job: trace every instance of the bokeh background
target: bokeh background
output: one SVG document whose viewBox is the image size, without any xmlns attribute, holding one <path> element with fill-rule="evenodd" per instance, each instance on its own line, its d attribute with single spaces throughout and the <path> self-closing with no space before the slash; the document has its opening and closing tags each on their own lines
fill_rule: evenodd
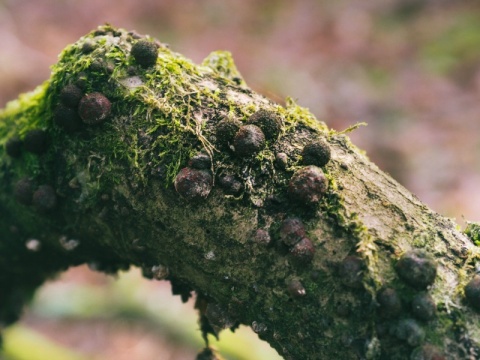
<svg viewBox="0 0 480 360">
<path fill-rule="evenodd" d="M 370 158 L 435 210 L 463 224 L 467 220 L 480 220 L 480 48 L 480 5 L 479 1 L 445 0 L 338 0 L 334 1 L 308 0 L 106 0 L 0 0 L 0 108 L 20 93 L 30 90 L 49 77 L 50 68 L 63 48 L 100 24 L 106 23 L 148 34 L 170 44 L 171 48 L 199 63 L 212 50 L 230 50 L 247 83 L 255 90 L 280 103 L 289 95 L 337 131 L 359 122 L 369 123 L 351 134 L 354 143 L 365 150 Z M 59 359 L 193 359 L 202 345 L 191 304 L 182 305 L 179 299 L 171 296 L 168 283 L 143 281 L 136 270 L 122 275 L 117 280 L 99 275 L 81 267 L 70 271 L 41 290 L 20 325 L 6 332 L 8 359 L 21 359 L 21 351 L 35 344 L 37 350 L 45 348 L 50 357 L 57 351 Z M 278 359 L 273 350 L 259 345 L 255 335 L 242 328 L 238 336 L 222 335 L 221 352 L 227 359 Z M 34 360 L 29 353 L 25 359 Z"/>
</svg>

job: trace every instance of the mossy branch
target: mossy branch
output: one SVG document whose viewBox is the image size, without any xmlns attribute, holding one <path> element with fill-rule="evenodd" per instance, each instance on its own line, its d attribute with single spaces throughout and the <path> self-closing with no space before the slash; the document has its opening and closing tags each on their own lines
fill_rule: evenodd
<svg viewBox="0 0 480 360">
<path fill-rule="evenodd" d="M 0 321 L 7 325 L 18 319 L 22 306 L 46 279 L 71 266 L 88 262 L 93 269 L 110 273 L 133 266 L 141 267 L 145 277 L 171 280 L 173 293 L 185 300 L 196 294 L 202 332 L 217 335 L 223 329 L 247 324 L 287 359 L 479 359 L 480 281 L 475 272 L 480 253 L 474 242 L 451 221 L 433 212 L 371 162 L 343 134 L 333 131 L 289 98 L 285 108 L 249 90 L 228 53 L 215 52 L 198 66 L 155 40 L 105 25 L 64 49 L 50 79 L 32 93 L 24 95 L 0 112 Z M 470 225 L 468 234 L 477 234 L 474 225 Z"/>
</svg>

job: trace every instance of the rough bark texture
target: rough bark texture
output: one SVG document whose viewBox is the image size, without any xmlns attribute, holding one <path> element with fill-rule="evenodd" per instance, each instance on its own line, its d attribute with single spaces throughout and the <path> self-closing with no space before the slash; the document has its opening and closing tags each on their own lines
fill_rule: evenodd
<svg viewBox="0 0 480 360">
<path fill-rule="evenodd" d="M 172 282 L 172 291 L 186 299 L 195 291 L 204 334 L 247 324 L 287 359 L 479 359 L 479 314 L 471 307 L 478 307 L 480 291 L 470 282 L 470 295 L 465 298 L 465 286 L 472 280 L 479 255 L 476 245 L 449 220 L 435 213 L 373 164 L 342 134 L 332 130 L 290 99 L 284 108 L 251 91 L 239 75 L 228 53 L 214 52 L 198 66 L 151 39 L 105 25 L 65 49 L 49 80 L 35 91 L 10 104 L 0 115 L 0 320 L 4 325 L 16 321 L 23 305 L 46 279 L 70 266 L 87 263 L 94 269 L 111 273 L 133 265 L 141 267 L 146 278 L 166 278 Z"/>
</svg>

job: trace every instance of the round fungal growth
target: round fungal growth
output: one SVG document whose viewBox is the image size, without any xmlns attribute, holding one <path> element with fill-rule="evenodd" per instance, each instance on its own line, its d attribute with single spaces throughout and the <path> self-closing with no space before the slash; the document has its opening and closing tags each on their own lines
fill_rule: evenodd
<svg viewBox="0 0 480 360">
<path fill-rule="evenodd" d="M 304 287 L 300 281 L 296 279 L 294 279 L 289 282 L 287 286 L 287 289 L 290 295 L 294 298 L 300 298 L 306 295 L 306 291 Z"/>
<path fill-rule="evenodd" d="M 258 126 L 254 125 L 246 125 L 241 127 L 235 135 L 234 140 L 234 145 L 235 153 L 239 156 L 244 157 L 248 157 L 253 155 L 257 153 L 265 147 L 265 137 L 263 132 Z"/>
<path fill-rule="evenodd" d="M 206 347 L 208 348 L 203 349 L 200 353 L 198 353 L 195 359 L 196 360 L 221 360 L 221 358 L 216 355 L 214 351 L 210 348 Z"/>
<path fill-rule="evenodd" d="M 188 165 L 190 167 L 196 169 L 202 170 L 206 170 L 210 169 L 211 165 L 211 159 L 209 155 L 203 153 L 199 153 L 194 156 L 189 160 Z"/>
<path fill-rule="evenodd" d="M 346 286 L 350 288 L 359 289 L 363 287 L 363 275 L 364 265 L 362 259 L 355 256 L 347 256 L 339 265 L 338 270 L 339 276 L 342 283 Z"/>
<path fill-rule="evenodd" d="M 415 348 L 410 357 L 410 360 L 446 360 L 446 358 L 439 349 L 434 346 L 430 344 L 424 344 L 423 346 Z"/>
<path fill-rule="evenodd" d="M 51 186 L 47 185 L 41 185 L 33 194 L 32 204 L 36 207 L 36 209 L 42 212 L 46 212 L 52 210 L 56 207 L 57 203 L 57 198 L 55 190 Z"/>
<path fill-rule="evenodd" d="M 241 124 L 239 121 L 226 117 L 217 124 L 216 129 L 216 136 L 217 142 L 221 145 L 226 146 L 230 143 L 232 143 L 235 135 L 239 130 L 241 126 Z"/>
<path fill-rule="evenodd" d="M 480 275 L 475 275 L 471 281 L 465 286 L 465 293 L 466 299 L 471 307 L 472 307 L 478 311 L 480 311 Z"/>
<path fill-rule="evenodd" d="M 381 317 L 388 318 L 393 318 L 397 316 L 401 313 L 402 309 L 402 303 L 400 298 L 396 290 L 392 288 L 385 288 L 378 293 L 377 297 L 377 301 L 379 305 L 379 313 Z"/>
<path fill-rule="evenodd" d="M 39 129 L 35 129 L 30 131 L 25 135 L 24 142 L 24 147 L 26 151 L 39 155 L 45 153 L 48 148 L 48 138 L 47 133 L 43 130 Z"/>
<path fill-rule="evenodd" d="M 328 188 L 328 181 L 320 167 L 311 165 L 301 169 L 294 173 L 289 183 L 288 191 L 291 199 L 295 202 L 308 205 L 312 205 L 318 203 L 326 192 Z"/>
<path fill-rule="evenodd" d="M 102 94 L 97 92 L 84 95 L 80 101 L 78 112 L 83 122 L 90 125 L 94 125 L 102 123 L 109 115 L 111 110 L 111 104 L 108 98 Z"/>
<path fill-rule="evenodd" d="M 304 165 L 313 165 L 321 167 L 325 166 L 329 161 L 331 157 L 331 151 L 329 146 L 326 140 L 322 139 L 318 139 L 306 145 L 305 146 L 302 152 L 302 157 Z"/>
<path fill-rule="evenodd" d="M 405 341 L 409 345 L 413 347 L 418 346 L 422 344 L 425 338 L 425 332 L 421 327 L 415 320 L 411 319 L 401 319 L 392 329 L 392 334 L 399 339 Z"/>
<path fill-rule="evenodd" d="M 262 131 L 264 135 L 267 140 L 276 140 L 280 134 L 282 127 L 283 123 L 282 119 L 279 114 L 275 112 L 262 109 L 256 112 L 248 118 L 248 123 L 258 126 Z"/>
<path fill-rule="evenodd" d="M 436 316 L 436 305 L 432 297 L 427 293 L 422 292 L 416 295 L 413 299 L 411 304 L 412 314 L 418 319 L 424 321 L 428 321 L 433 320 Z"/>
<path fill-rule="evenodd" d="M 66 86 L 60 91 L 59 98 L 61 102 L 61 103 L 68 107 L 73 108 L 77 108 L 81 99 L 82 99 L 83 95 L 83 91 L 78 87 L 75 85 L 71 84 Z"/>
<path fill-rule="evenodd" d="M 16 158 L 20 157 L 23 144 L 19 137 L 15 136 L 14 136 L 7 141 L 5 145 L 5 150 L 7 155 L 11 157 Z"/>
<path fill-rule="evenodd" d="M 175 179 L 174 184 L 176 190 L 181 196 L 187 200 L 194 201 L 204 199 L 208 196 L 212 188 L 212 183 L 213 179 L 209 172 L 204 170 L 194 169 L 187 167 L 180 170 Z"/>
<path fill-rule="evenodd" d="M 303 238 L 290 249 L 290 254 L 297 260 L 298 260 L 303 263 L 308 263 L 312 261 L 315 253 L 315 248 L 311 240 L 307 238 Z"/>
<path fill-rule="evenodd" d="M 275 157 L 274 164 L 276 168 L 281 170 L 285 170 L 288 164 L 288 157 L 286 153 L 280 152 L 281 153 L 277 153 Z"/>
<path fill-rule="evenodd" d="M 397 263 L 395 268 L 400 278 L 413 288 L 421 290 L 425 289 L 430 285 L 432 285 L 435 279 L 437 271 L 437 267 L 435 261 L 425 251 L 419 250 L 413 250 L 415 251 L 410 251 L 404 254 Z"/>
<path fill-rule="evenodd" d="M 254 234 L 253 237 L 253 242 L 254 242 L 261 245 L 266 245 L 270 244 L 271 240 L 271 238 L 268 231 L 264 229 L 257 229 Z"/>
<path fill-rule="evenodd" d="M 81 47 L 80 51 L 84 54 L 88 54 L 92 52 L 95 48 L 94 42 L 86 40 Z"/>
<path fill-rule="evenodd" d="M 80 130 L 82 126 L 82 122 L 76 110 L 61 104 L 54 110 L 54 121 L 59 127 L 63 128 L 66 132 L 71 133 Z"/>
<path fill-rule="evenodd" d="M 27 178 L 23 178 L 18 181 L 15 185 L 14 190 L 14 196 L 17 202 L 24 205 L 31 205 L 33 196 L 34 188 L 33 182 Z"/>
<path fill-rule="evenodd" d="M 223 190 L 225 194 L 230 195 L 237 196 L 241 193 L 244 188 L 243 182 L 237 178 L 233 175 L 225 175 L 221 177 L 220 176 L 219 183 Z"/>
<path fill-rule="evenodd" d="M 304 238 L 305 238 L 306 234 L 304 226 L 302 222 L 299 218 L 287 218 L 281 223 L 279 231 L 279 235 L 281 240 L 285 245 L 289 246 L 293 246 Z"/>
<path fill-rule="evenodd" d="M 153 42 L 146 40 L 139 40 L 132 46 L 131 50 L 131 54 L 135 60 L 137 64 L 144 68 L 147 68 L 155 65 L 158 57 L 158 45 Z"/>
</svg>

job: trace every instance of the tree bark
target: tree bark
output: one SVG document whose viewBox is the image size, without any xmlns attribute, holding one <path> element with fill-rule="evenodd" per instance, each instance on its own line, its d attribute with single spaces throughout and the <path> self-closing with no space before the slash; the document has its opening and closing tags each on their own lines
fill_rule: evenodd
<svg viewBox="0 0 480 360">
<path fill-rule="evenodd" d="M 479 252 L 474 242 L 451 221 L 428 209 L 411 193 L 379 169 L 341 133 L 334 131 L 289 99 L 285 108 L 248 89 L 227 52 L 214 52 L 198 66 L 153 39 L 105 25 L 64 49 L 50 79 L 34 91 L 9 104 L 0 114 L 0 319 L 4 325 L 17 321 L 23 305 L 46 279 L 71 266 L 87 263 L 96 270 L 112 273 L 133 266 L 141 267 L 145 277 L 171 280 L 173 293 L 185 300 L 196 292 L 202 332 L 217 335 L 223 329 L 246 323 L 286 359 L 478 359 L 480 290 L 474 278 Z M 469 234 L 477 234 L 473 223 Z"/>
</svg>

